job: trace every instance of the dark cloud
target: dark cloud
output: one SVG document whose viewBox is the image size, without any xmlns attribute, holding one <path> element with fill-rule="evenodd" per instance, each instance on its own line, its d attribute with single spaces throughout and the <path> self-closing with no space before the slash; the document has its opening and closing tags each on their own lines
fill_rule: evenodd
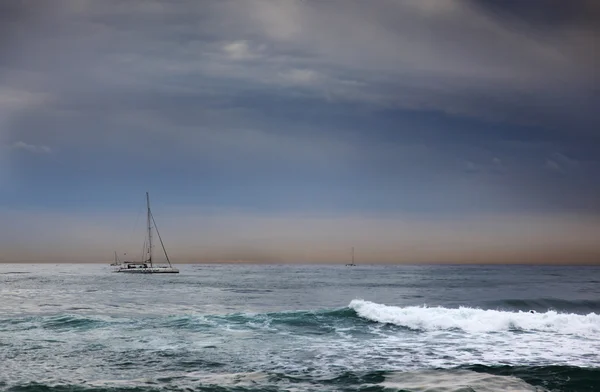
<svg viewBox="0 0 600 392">
<path fill-rule="evenodd" d="M 352 205 L 363 208 L 374 201 L 387 208 L 432 210 L 517 208 L 596 208 L 599 191 L 591 179 L 599 172 L 593 156 L 600 156 L 596 44 L 598 7 L 594 1 L 551 2 L 525 1 L 492 2 L 419 0 L 366 2 L 361 0 L 319 1 L 301 0 L 125 1 L 56 1 L 42 8 L 35 2 L 2 2 L 0 78 L 7 81 L 0 90 L 0 111 L 7 122 L 1 125 L 7 143 L 51 147 L 56 164 L 40 169 L 24 156 L 14 156 L 18 174 L 32 185 L 42 176 L 65 176 L 65 187 L 79 187 L 102 178 L 109 183 L 137 175 L 148 160 L 170 168 L 160 173 L 182 186 L 198 167 L 213 169 L 212 186 L 221 186 L 218 173 L 245 184 L 260 183 L 251 197 L 256 204 L 266 188 L 272 192 L 261 203 L 268 205 L 306 188 L 305 194 L 329 206 L 355 188 Z M 123 166 L 100 164 L 102 157 L 115 155 Z"/>
<path fill-rule="evenodd" d="M 0 4 L 0 49 L 5 56 L 11 47 L 19 38 L 20 30 L 28 28 L 26 27 L 31 21 L 31 9 L 25 2 L 17 1 L 6 1 L 1 3 Z"/>
<path fill-rule="evenodd" d="M 229 1 L 177 2 L 167 7 L 159 1 L 104 2 L 100 3 L 63 1 L 42 19 L 26 27 L 37 33 L 25 47 L 27 65 L 52 72 L 63 88 L 75 88 L 68 83 L 96 88 L 95 81 L 115 85 L 115 94 L 134 85 L 170 85 L 177 79 L 185 79 L 188 86 L 200 90 L 207 80 L 223 79 L 238 84 L 254 84 L 254 88 L 287 86 L 311 92 L 322 98 L 354 101 L 419 110 L 439 110 L 452 114 L 522 122 L 556 124 L 556 117 L 564 124 L 590 112 L 587 103 L 595 81 L 588 63 L 595 57 L 588 52 L 580 55 L 590 44 L 584 32 L 556 29 L 550 32 L 532 25 L 523 27 L 510 22 L 510 12 L 521 15 L 513 4 L 489 15 L 492 4 L 483 9 L 468 2 L 406 2 L 380 1 L 377 6 L 358 1 L 334 2 L 302 1 L 254 1 L 242 3 Z M 581 74 L 582 66 L 589 71 Z"/>
<path fill-rule="evenodd" d="M 589 28 L 595 30 L 599 30 L 598 21 L 600 18 L 600 4 L 594 0 L 576 0 L 572 1 L 550 0 L 532 0 L 528 1 L 510 0 L 499 1 L 479 0 L 469 0 L 475 5 L 491 13 L 501 17 L 508 17 L 533 25 L 538 28 L 545 28 L 552 30 L 575 27 L 576 28 Z"/>
</svg>

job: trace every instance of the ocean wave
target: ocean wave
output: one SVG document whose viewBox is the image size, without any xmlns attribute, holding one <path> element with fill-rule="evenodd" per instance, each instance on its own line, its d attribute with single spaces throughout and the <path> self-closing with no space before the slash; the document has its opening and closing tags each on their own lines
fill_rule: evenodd
<svg viewBox="0 0 600 392">
<path fill-rule="evenodd" d="M 359 319 L 353 309 L 345 308 L 332 310 L 275 312 L 265 313 L 236 313 L 224 315 L 192 315 L 172 316 L 162 320 L 160 325 L 167 328 L 200 331 L 212 328 L 224 328 L 229 329 L 233 328 L 269 330 L 288 330 L 301 327 L 303 334 L 323 334 L 333 332 L 336 327 L 350 326 Z"/>
<path fill-rule="evenodd" d="M 534 299 L 506 299 L 486 302 L 485 305 L 491 308 L 496 308 L 502 310 L 521 310 L 526 311 L 533 310 L 539 312 L 544 312 L 550 310 L 554 310 L 562 312 L 571 312 L 587 314 L 591 312 L 600 313 L 600 300 L 566 300 L 554 298 L 538 298 Z"/>
<path fill-rule="evenodd" d="M 476 372 L 504 376 L 512 376 L 523 380 L 532 385 L 538 386 L 542 386 L 552 391 L 560 391 L 564 390 L 573 391 L 591 391 L 596 390 L 600 384 L 600 368 L 590 368 L 571 366 L 496 366 L 471 365 L 461 367 Z"/>
<path fill-rule="evenodd" d="M 208 314 L 194 314 L 151 316 L 132 318 L 68 313 L 7 318 L 0 319 L 0 331 L 9 331 L 35 329 L 46 329 L 60 331 L 85 331 L 95 329 L 110 328 L 127 326 L 145 329 L 161 328 L 173 330 L 202 331 L 235 327 L 251 329 L 288 328 L 303 328 L 306 333 L 312 329 L 321 333 L 331 330 L 333 326 L 341 323 L 345 320 L 352 321 L 360 320 L 352 309 L 346 308 L 341 309 L 308 311 L 292 311 L 261 313 L 234 313 L 222 315 Z"/>
<path fill-rule="evenodd" d="M 43 321 L 42 326 L 43 328 L 54 329 L 89 329 L 98 327 L 105 324 L 107 321 L 96 317 L 88 317 L 84 316 L 74 315 L 66 314 L 68 315 L 63 315 L 53 316 L 48 318 Z"/>
<path fill-rule="evenodd" d="M 427 369 L 411 371 L 378 371 L 356 372 L 350 371 L 318 377 L 307 375 L 264 372 L 241 372 L 237 373 L 221 372 L 193 372 L 170 376 L 163 375 L 152 378 L 131 380 L 97 380 L 79 384 L 48 383 L 38 382 L 8 385 L 0 383 L 8 392 L 114 392 L 119 391 L 138 392 L 179 391 L 201 392 L 218 391 L 222 392 L 289 391 L 339 390 L 350 391 L 456 392 L 463 391 L 487 391 L 492 392 L 523 391 L 538 392 L 566 390 L 576 392 L 591 391 L 600 381 L 600 369 L 589 369 L 566 366 L 522 367 L 505 366 L 493 367 L 473 365 L 452 369 Z"/>
<path fill-rule="evenodd" d="M 532 385 L 521 379 L 511 376 L 500 376 L 474 372 L 469 370 L 424 370 L 415 372 L 398 372 L 387 375 L 385 381 L 379 384 L 388 390 L 419 392 L 452 392 L 475 391 L 508 391 L 531 392 L 544 392 L 548 390 Z"/>
<path fill-rule="evenodd" d="M 50 384 L 33 382 L 27 384 L 15 385 L 5 390 L 8 392 L 115 392 L 119 391 L 126 392 L 160 392 L 162 389 L 155 387 L 132 386 L 128 387 L 127 386 L 115 387 L 95 387 L 82 385 L 62 384 Z"/>
<path fill-rule="evenodd" d="M 208 331 L 216 329 L 279 330 L 293 331 L 300 328 L 303 334 L 324 334 L 347 328 L 359 331 L 367 331 L 366 327 L 372 322 L 395 326 L 417 331 L 461 331 L 471 333 L 489 333 L 506 331 L 519 332 L 549 332 L 587 337 L 596 337 L 600 332 L 600 314 L 592 313 L 584 314 L 564 313 L 551 310 L 543 312 L 515 311 L 484 309 L 465 307 L 456 308 L 417 306 L 398 307 L 385 305 L 363 300 L 357 299 L 350 302 L 347 308 L 261 313 L 236 313 L 221 315 L 212 315 L 192 314 L 134 318 L 72 314 L 61 314 L 0 319 L 0 331 L 23 330 L 39 328 L 60 331 L 87 331 L 93 329 L 110 328 L 128 326 L 145 329 L 161 328 L 169 330 Z"/>
<path fill-rule="evenodd" d="M 58 314 L 56 315 L 34 316 L 0 319 L 0 331 L 15 330 L 23 330 L 40 328 L 59 331 L 74 330 L 82 331 L 104 327 L 115 324 L 120 324 L 124 321 L 101 316 L 86 316 L 74 314 Z"/>
<path fill-rule="evenodd" d="M 559 313 L 555 311 L 549 311 L 542 313 L 533 313 L 521 311 L 514 312 L 494 310 L 487 310 L 465 307 L 461 307 L 456 309 L 440 307 L 412 306 L 406 307 L 389 306 L 363 300 L 353 300 L 349 305 L 360 317 L 376 322 L 395 325 L 419 331 L 459 330 L 472 333 L 484 333 L 506 331 L 552 332 L 585 336 L 596 336 L 600 331 L 600 315 L 593 313 L 583 315 L 568 313 Z"/>
</svg>

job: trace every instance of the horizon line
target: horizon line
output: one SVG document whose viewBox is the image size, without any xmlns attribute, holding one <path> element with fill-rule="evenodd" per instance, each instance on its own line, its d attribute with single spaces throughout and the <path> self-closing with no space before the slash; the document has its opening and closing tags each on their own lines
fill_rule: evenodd
<svg viewBox="0 0 600 392">
<path fill-rule="evenodd" d="M 600 261 L 596 262 L 577 262 L 573 263 L 561 262 L 541 262 L 537 263 L 527 262 L 490 262 L 486 263 L 482 262 L 464 262 L 460 263 L 454 262 L 374 262 L 355 264 L 355 266 L 420 266 L 424 265 L 429 266 L 575 266 L 591 266 L 600 267 Z M 246 265 L 271 265 L 275 266 L 296 265 L 333 266 L 347 266 L 346 263 L 318 262 L 270 262 L 248 261 L 201 261 L 196 262 L 175 262 L 170 264 L 181 265 Z M 24 265 L 28 264 L 32 265 L 63 264 L 67 265 L 70 264 L 83 265 L 87 264 L 96 265 L 101 265 L 105 264 L 110 267 L 110 261 L 73 262 L 69 261 L 58 262 L 54 261 L 0 261 L 0 264 L 7 265 Z M 165 263 L 154 263 L 160 265 Z"/>
</svg>

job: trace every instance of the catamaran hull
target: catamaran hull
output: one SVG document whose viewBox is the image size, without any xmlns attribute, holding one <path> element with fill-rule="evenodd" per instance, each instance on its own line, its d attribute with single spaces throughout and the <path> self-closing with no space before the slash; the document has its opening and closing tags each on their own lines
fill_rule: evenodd
<svg viewBox="0 0 600 392">
<path fill-rule="evenodd" d="M 129 273 L 140 273 L 144 274 L 165 273 L 179 273 L 179 270 L 175 268 L 168 267 L 166 268 L 120 268 L 115 270 L 114 272 Z"/>
</svg>

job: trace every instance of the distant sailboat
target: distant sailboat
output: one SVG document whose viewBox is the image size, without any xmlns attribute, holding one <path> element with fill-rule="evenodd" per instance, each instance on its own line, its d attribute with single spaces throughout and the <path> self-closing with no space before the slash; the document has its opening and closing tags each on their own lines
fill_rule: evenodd
<svg viewBox="0 0 600 392">
<path fill-rule="evenodd" d="M 356 266 L 356 264 L 354 262 L 354 247 L 352 247 L 352 262 L 348 264 L 345 265 L 347 266 Z"/>
<path fill-rule="evenodd" d="M 131 273 L 179 273 L 178 269 L 172 266 L 162 240 L 150 208 L 149 195 L 146 191 L 147 211 L 147 237 L 144 246 L 144 252 L 147 256 L 148 259 L 144 260 L 144 254 L 142 257 L 142 261 L 138 262 L 130 261 L 124 261 L 123 263 L 115 264 L 119 267 L 114 272 Z M 152 224 L 153 224 L 161 244 L 168 265 L 155 265 L 152 256 L 153 249 L 152 240 Z M 116 258 L 116 251 L 115 253 L 115 260 Z"/>
<path fill-rule="evenodd" d="M 114 262 L 109 265 L 113 266 L 117 266 L 121 265 L 120 261 L 119 261 L 117 256 L 117 252 L 115 250 L 114 255 Z"/>
</svg>

